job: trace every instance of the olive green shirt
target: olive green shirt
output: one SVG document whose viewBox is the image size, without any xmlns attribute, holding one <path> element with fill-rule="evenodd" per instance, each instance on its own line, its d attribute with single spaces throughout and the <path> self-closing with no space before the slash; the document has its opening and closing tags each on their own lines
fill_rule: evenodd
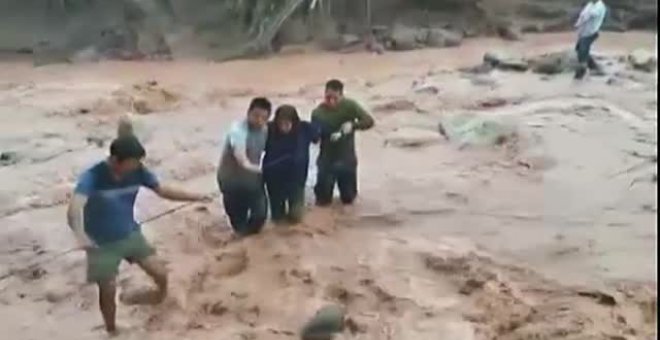
<svg viewBox="0 0 660 340">
<path fill-rule="evenodd" d="M 337 141 L 331 141 L 330 136 L 334 133 L 340 131 L 343 124 L 351 121 L 354 125 L 354 130 L 367 130 L 374 126 L 374 120 L 356 101 L 347 98 L 343 98 L 334 109 L 322 104 L 312 111 L 312 122 L 321 127 L 321 134 L 320 151 L 317 163 L 318 165 L 337 164 L 352 165 L 357 164 L 357 159 L 355 149 L 355 134 L 351 133 L 343 136 Z"/>
</svg>

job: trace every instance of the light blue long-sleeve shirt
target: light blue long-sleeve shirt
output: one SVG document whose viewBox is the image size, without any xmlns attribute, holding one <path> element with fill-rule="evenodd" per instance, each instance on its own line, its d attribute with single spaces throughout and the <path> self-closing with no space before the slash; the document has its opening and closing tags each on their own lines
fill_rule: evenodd
<svg viewBox="0 0 660 340">
<path fill-rule="evenodd" d="M 575 25 L 579 37 L 581 38 L 593 35 L 599 32 L 607 14 L 607 6 L 600 0 L 595 2 L 589 2 L 583 9 Z"/>
</svg>

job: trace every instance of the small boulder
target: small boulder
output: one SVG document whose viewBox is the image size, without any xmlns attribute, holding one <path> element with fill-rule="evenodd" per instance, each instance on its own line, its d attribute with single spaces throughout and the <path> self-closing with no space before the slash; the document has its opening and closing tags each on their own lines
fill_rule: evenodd
<svg viewBox="0 0 660 340">
<path fill-rule="evenodd" d="M 632 67 L 637 70 L 650 73 L 656 70 L 657 64 L 657 57 L 651 52 L 641 49 L 639 49 L 634 51 L 628 56 L 628 60 Z"/>
<path fill-rule="evenodd" d="M 391 33 L 390 42 L 390 49 L 397 51 L 407 51 L 416 49 L 421 46 L 420 41 L 425 41 L 424 34 L 419 32 L 419 30 L 399 25 L 398 25 L 393 28 Z"/>
<path fill-rule="evenodd" d="M 336 333 L 344 332 L 345 324 L 345 313 L 342 307 L 335 305 L 329 305 L 318 310 L 314 317 L 306 323 L 301 332 L 301 340 L 331 340 Z"/>
<path fill-rule="evenodd" d="M 461 45 L 463 38 L 460 34 L 445 29 L 437 28 L 433 28 L 428 31 L 426 36 L 425 43 L 428 47 L 434 47 L 438 48 L 449 47 L 456 47 Z"/>
<path fill-rule="evenodd" d="M 527 61 L 521 58 L 517 58 L 509 56 L 501 52 L 489 52 L 484 55 L 483 60 L 485 64 L 489 65 L 494 68 L 507 71 L 513 71 L 524 72 L 529 69 L 529 65 Z"/>
<path fill-rule="evenodd" d="M 498 34 L 502 39 L 510 41 L 521 41 L 523 36 L 521 28 L 511 23 L 502 23 L 498 25 L 496 29 Z"/>
<path fill-rule="evenodd" d="M 20 158 L 18 154 L 18 153 L 10 151 L 0 152 L 0 166 L 6 166 L 13 165 L 19 162 Z"/>
<path fill-rule="evenodd" d="M 544 54 L 533 58 L 529 61 L 532 71 L 539 74 L 550 75 L 554 75 L 573 71 L 578 67 L 577 54 L 573 51 Z"/>
</svg>

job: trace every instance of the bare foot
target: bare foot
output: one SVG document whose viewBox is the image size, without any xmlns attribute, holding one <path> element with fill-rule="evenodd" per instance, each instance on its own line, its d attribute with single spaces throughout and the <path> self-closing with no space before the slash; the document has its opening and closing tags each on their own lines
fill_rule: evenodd
<svg viewBox="0 0 660 340">
<path fill-rule="evenodd" d="M 110 327 L 108 327 L 104 325 L 99 325 L 92 328 L 92 330 L 96 331 L 105 330 L 109 338 L 114 338 L 121 334 L 125 334 L 125 329 L 116 326 Z"/>
<path fill-rule="evenodd" d="M 163 301 L 165 297 L 165 293 L 155 289 L 141 289 L 143 290 L 138 290 L 122 293 L 119 298 L 121 302 L 127 305 L 154 305 L 159 304 Z"/>
<path fill-rule="evenodd" d="M 113 338 L 117 337 L 122 333 L 119 328 L 115 327 L 114 329 L 106 329 L 107 333 L 109 338 Z"/>
</svg>

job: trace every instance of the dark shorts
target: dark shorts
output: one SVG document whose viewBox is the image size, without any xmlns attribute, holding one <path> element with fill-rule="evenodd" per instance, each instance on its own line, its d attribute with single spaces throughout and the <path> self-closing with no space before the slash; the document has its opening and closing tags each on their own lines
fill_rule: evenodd
<svg viewBox="0 0 660 340">
<path fill-rule="evenodd" d="M 155 250 L 148 243 L 140 231 L 135 231 L 126 238 L 122 240 L 102 245 L 97 248 L 87 252 L 87 280 L 91 283 L 95 283 L 102 282 L 114 279 L 117 275 L 119 266 L 123 259 L 131 263 L 139 262 L 155 254 Z"/>
</svg>

